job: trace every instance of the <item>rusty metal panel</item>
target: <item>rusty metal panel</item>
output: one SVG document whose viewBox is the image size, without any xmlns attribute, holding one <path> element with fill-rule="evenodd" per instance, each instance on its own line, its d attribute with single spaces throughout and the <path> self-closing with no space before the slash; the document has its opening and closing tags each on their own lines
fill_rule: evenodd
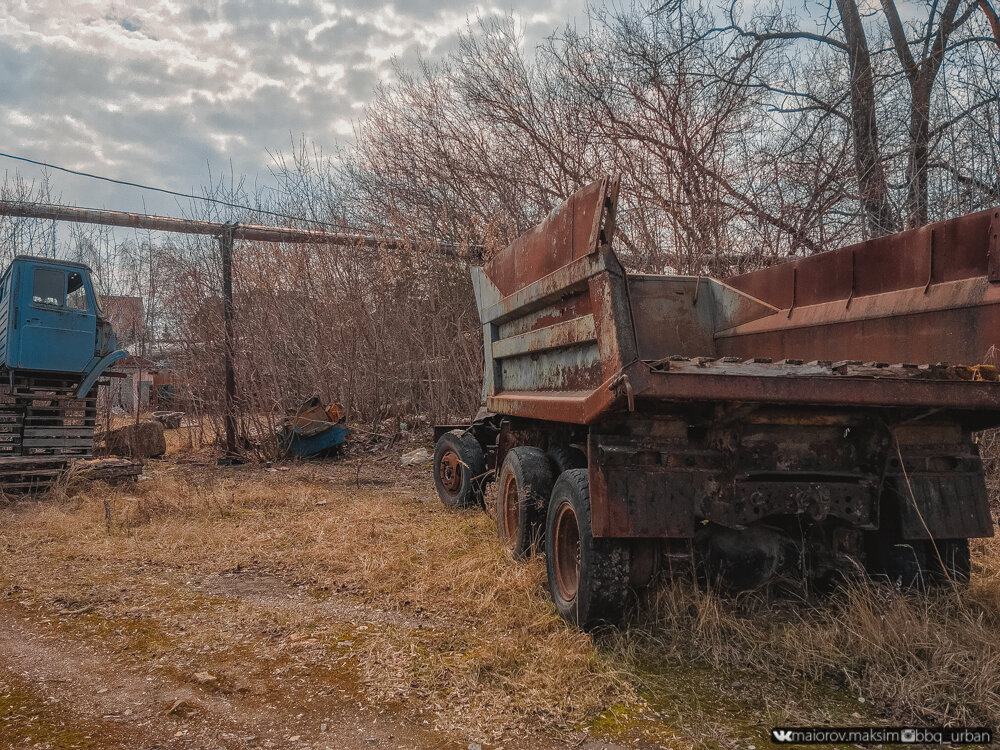
<svg viewBox="0 0 1000 750">
<path fill-rule="evenodd" d="M 932 474 L 915 473 L 898 482 L 903 494 L 901 526 L 904 539 L 955 539 L 992 537 L 994 533 L 987 492 L 982 472 L 952 472 Z"/>
<path fill-rule="evenodd" d="M 506 297 L 570 263 L 597 251 L 611 180 L 602 178 L 576 192 L 565 202 L 553 210 L 546 219 L 513 242 L 485 265 L 485 272 L 502 295 Z"/>
<path fill-rule="evenodd" d="M 983 211 L 880 238 L 727 279 L 727 284 L 783 310 L 795 306 L 811 305 L 838 299 L 843 300 L 937 283 L 987 275 L 989 227 L 994 211 Z"/>
<path fill-rule="evenodd" d="M 985 410 L 995 414 L 1000 411 L 1000 383 L 988 381 L 901 380 L 892 378 L 824 376 L 799 376 L 792 374 L 747 375 L 713 374 L 712 370 L 677 372 L 652 370 L 647 363 L 638 362 L 626 369 L 638 409 L 652 401 L 681 402 L 695 400 L 707 401 L 850 406 L 904 406 L 955 409 L 964 411 Z"/>
<path fill-rule="evenodd" d="M 535 328 L 520 334 L 500 339 L 492 344 L 494 359 L 501 359 L 555 349 L 596 342 L 596 334 L 593 315 L 590 314 L 566 320 L 543 328 Z"/>
<path fill-rule="evenodd" d="M 1000 287 L 981 277 L 934 284 L 926 289 L 920 287 L 854 298 L 849 305 L 839 301 L 799 307 L 717 333 L 718 354 L 743 358 L 758 357 L 832 360 L 853 359 L 868 361 L 927 363 L 943 362 L 973 364 L 983 362 L 992 347 L 1000 343 Z"/>
<path fill-rule="evenodd" d="M 597 345 L 591 344 L 536 352 L 526 356 L 512 356 L 500 359 L 501 379 L 504 391 L 572 392 L 593 390 L 599 386 L 601 381 Z"/>
<path fill-rule="evenodd" d="M 499 380 L 499 368 L 492 355 L 492 344 L 498 337 L 498 327 L 490 321 L 482 320 L 484 364 L 484 374 L 482 390 L 482 397 L 483 403 L 495 393 L 496 387 Z M 477 307 L 480 311 L 497 304 L 500 298 L 499 292 L 491 283 L 482 268 L 474 267 L 470 270 Z"/>
<path fill-rule="evenodd" d="M 634 323 L 638 359 L 657 359 L 673 355 L 716 357 L 715 335 L 717 331 L 776 313 L 777 309 L 710 278 L 629 274 L 628 279 L 628 291 Z"/>
<path fill-rule="evenodd" d="M 498 332 L 501 338 L 519 335 L 529 331 L 547 327 L 583 316 L 592 315 L 592 307 L 588 288 L 578 292 L 567 294 L 546 307 L 500 324 Z"/>
<path fill-rule="evenodd" d="M 617 261 L 607 249 L 608 235 L 612 230 L 616 183 L 605 178 L 580 190 L 536 228 L 514 242 L 477 275 L 477 301 L 484 330 L 487 385 L 484 389 L 488 408 L 500 414 L 583 423 L 591 417 L 585 404 L 604 404 L 615 399 L 615 393 L 601 387 L 607 371 L 619 372 L 621 360 L 616 358 L 609 369 L 603 362 L 609 342 L 616 347 L 620 332 L 613 326 L 622 321 L 624 333 L 631 336 L 627 294 L 619 290 L 603 308 L 595 304 L 591 281 L 607 275 L 608 263 L 617 269 Z M 612 328 L 606 329 L 609 312 Z"/>
<path fill-rule="evenodd" d="M 600 254 L 605 257 L 606 272 L 590 278 L 590 293 L 601 363 L 602 380 L 608 380 L 620 373 L 622 367 L 636 359 L 635 330 L 625 275 L 615 256 L 609 249 Z"/>
<path fill-rule="evenodd" d="M 605 255 L 595 254 L 572 262 L 568 265 L 533 282 L 500 300 L 495 305 L 480 307 L 480 321 L 501 324 L 537 311 L 586 288 L 589 279 L 604 270 Z"/>
<path fill-rule="evenodd" d="M 981 459 L 971 434 L 955 422 L 940 423 L 899 425 L 892 430 L 895 446 L 891 449 L 886 479 L 887 489 L 898 501 L 903 539 L 941 539 L 987 537 L 994 535 Z"/>
<path fill-rule="evenodd" d="M 493 413 L 581 425 L 591 423 L 607 412 L 620 397 L 610 388 L 602 385 L 593 390 L 548 392 L 542 391 L 505 391 L 487 399 L 487 408 Z"/>
<path fill-rule="evenodd" d="M 592 532 L 595 537 L 640 538 L 691 538 L 695 531 L 695 512 L 701 505 L 705 481 L 710 481 L 710 473 L 700 470 L 675 470 L 661 463 L 661 452 L 665 446 L 622 437 L 591 434 L 588 439 L 589 474 Z"/>
</svg>

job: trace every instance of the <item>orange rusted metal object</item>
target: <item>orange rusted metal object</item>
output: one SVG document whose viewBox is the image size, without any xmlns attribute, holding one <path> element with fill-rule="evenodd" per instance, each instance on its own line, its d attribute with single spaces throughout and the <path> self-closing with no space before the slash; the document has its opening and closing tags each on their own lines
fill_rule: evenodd
<svg viewBox="0 0 1000 750">
<path fill-rule="evenodd" d="M 533 229 L 472 274 L 484 334 L 484 409 L 464 435 L 478 443 L 494 481 L 517 445 L 544 450 L 561 477 L 552 488 L 536 477 L 537 511 L 544 510 L 550 590 L 561 614 L 588 622 L 571 604 L 578 589 L 613 598 L 605 576 L 627 569 L 630 582 L 650 579 L 660 549 L 692 550 L 709 575 L 724 574 L 737 586 L 756 586 L 789 567 L 819 581 L 860 567 L 905 583 L 915 574 L 963 579 L 969 575 L 967 539 L 994 534 L 983 470 L 973 431 L 1000 424 L 1000 373 L 989 357 L 1000 341 L 1000 210 L 987 211 L 728 279 L 626 273 L 613 249 L 618 183 L 604 178 L 580 190 Z M 615 541 L 602 547 L 614 562 L 586 576 L 585 536 Z M 448 505 L 449 455 L 437 459 L 439 494 Z M 497 510 L 502 520 L 509 513 L 509 488 L 500 488 Z M 577 504 L 590 519 L 579 523 Z"/>
<path fill-rule="evenodd" d="M 963 378 L 937 364 L 981 365 L 1000 341 L 1000 210 L 985 211 L 728 279 L 630 274 L 623 269 L 612 248 L 618 183 L 606 177 L 582 189 L 473 275 L 484 335 L 486 363 L 484 393 L 487 409 L 498 414 L 588 425 L 612 412 L 650 403 L 691 401 L 878 406 L 934 407 L 966 411 L 977 423 L 1000 422 L 1000 386 L 990 378 Z"/>
</svg>

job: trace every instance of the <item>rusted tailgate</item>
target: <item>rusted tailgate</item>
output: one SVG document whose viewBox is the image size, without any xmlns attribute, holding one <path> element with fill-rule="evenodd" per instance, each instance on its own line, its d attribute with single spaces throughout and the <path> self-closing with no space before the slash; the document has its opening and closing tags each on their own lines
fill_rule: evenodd
<svg viewBox="0 0 1000 750">
<path fill-rule="evenodd" d="M 553 211 L 542 223 L 507 247 L 482 268 L 473 269 L 473 281 L 483 329 L 485 362 L 484 395 L 488 408 L 496 413 L 575 423 L 586 423 L 595 409 L 603 410 L 611 400 L 606 381 L 620 373 L 623 363 L 635 360 L 635 348 L 623 271 L 610 248 L 618 186 L 618 182 L 604 177 L 582 189 Z"/>
</svg>

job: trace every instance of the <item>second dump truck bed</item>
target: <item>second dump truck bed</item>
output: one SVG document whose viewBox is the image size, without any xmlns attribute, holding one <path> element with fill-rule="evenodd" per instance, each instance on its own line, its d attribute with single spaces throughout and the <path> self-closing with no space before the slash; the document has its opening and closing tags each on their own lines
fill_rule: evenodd
<svg viewBox="0 0 1000 750">
<path fill-rule="evenodd" d="M 981 364 L 1000 337 L 1000 251 L 996 237 L 1000 211 L 987 211 L 722 281 L 710 278 L 625 273 L 612 247 L 618 184 L 603 178 L 574 195 L 538 226 L 473 273 L 485 344 L 486 372 L 484 394 L 488 410 L 498 414 L 589 425 L 613 410 L 654 409 L 657 402 L 712 401 L 868 407 L 918 407 L 957 410 L 978 426 L 1000 423 L 1000 385 L 995 368 Z"/>
</svg>

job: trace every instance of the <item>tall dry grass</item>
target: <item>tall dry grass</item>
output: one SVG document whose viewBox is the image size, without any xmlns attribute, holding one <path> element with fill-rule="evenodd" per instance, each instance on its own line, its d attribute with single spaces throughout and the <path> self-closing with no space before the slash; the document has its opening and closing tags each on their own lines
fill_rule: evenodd
<svg viewBox="0 0 1000 750">
<path fill-rule="evenodd" d="M 302 465 L 278 473 L 251 466 L 222 476 L 215 469 L 169 465 L 158 469 L 153 480 L 114 490 L 72 479 L 56 488 L 46 502 L 25 509 L 0 511 L 0 539 L 12 553 L 0 563 L 0 575 L 58 601 L 78 600 L 80 579 L 87 578 L 89 597 L 112 599 L 121 586 L 142 591 L 146 578 L 162 578 L 164 569 L 182 571 L 181 580 L 188 583 L 231 571 L 306 586 L 317 602 L 314 618 L 328 606 L 347 603 L 339 630 L 350 635 L 357 678 L 369 700 L 430 715 L 436 726 L 464 731 L 480 742 L 544 729 L 557 735 L 585 727 L 611 705 L 643 705 L 624 672 L 593 646 L 588 635 L 565 626 L 547 603 L 542 561 L 515 566 L 495 541 L 495 525 L 482 513 L 445 513 L 422 472 L 406 475 L 394 456 L 391 461 L 343 462 L 335 467 Z M 33 558 L 39 563 L 27 570 L 16 562 Z"/>
<path fill-rule="evenodd" d="M 798 599 L 758 593 L 731 598 L 678 579 L 656 588 L 629 627 L 608 634 L 608 652 L 621 654 L 635 675 L 693 659 L 720 668 L 736 668 L 758 673 L 762 678 L 820 683 L 846 691 L 853 698 L 877 707 L 886 718 L 902 722 L 939 724 L 994 725 L 1000 720 L 1000 541 L 995 539 L 973 542 L 974 575 L 968 589 L 951 588 L 904 593 L 886 584 L 865 579 L 849 581 L 831 595 L 819 598 Z"/>
</svg>

